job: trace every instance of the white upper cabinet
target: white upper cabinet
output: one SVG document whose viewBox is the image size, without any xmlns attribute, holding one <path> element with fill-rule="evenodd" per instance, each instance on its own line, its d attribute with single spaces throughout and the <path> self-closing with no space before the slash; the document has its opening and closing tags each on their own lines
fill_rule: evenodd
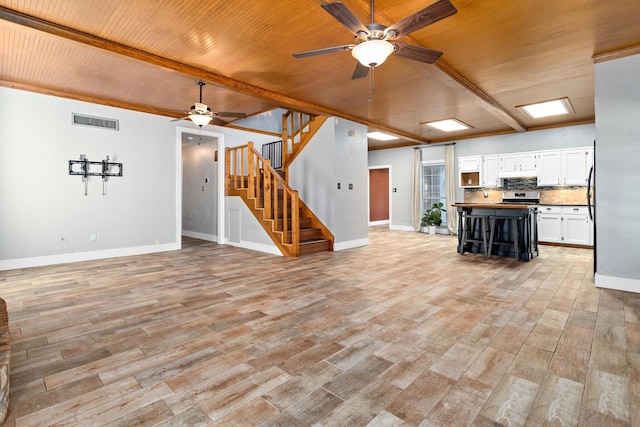
<svg viewBox="0 0 640 427">
<path fill-rule="evenodd" d="M 566 150 L 563 152 L 564 156 L 564 180 L 563 185 L 586 185 L 587 183 L 588 172 L 593 162 L 593 149 L 577 149 L 575 150 Z"/>
<path fill-rule="evenodd" d="M 535 152 L 522 152 L 520 153 L 512 153 L 499 155 L 500 168 L 499 169 L 499 176 L 503 178 L 514 177 L 522 177 L 535 176 L 537 168 L 537 156 Z"/>
<path fill-rule="evenodd" d="M 466 157 L 458 157 L 459 165 L 459 172 L 480 172 L 482 163 L 482 156 L 470 156 Z"/>
<path fill-rule="evenodd" d="M 482 186 L 482 181 L 481 177 L 482 171 L 482 156 L 470 156 L 466 157 L 458 157 L 459 179 L 459 186 L 467 188 L 480 187 Z"/>
<path fill-rule="evenodd" d="M 538 186 L 547 186 L 560 185 L 562 178 L 562 155 L 560 151 L 548 151 L 539 153 L 539 160 L 537 174 L 537 182 Z"/>
<path fill-rule="evenodd" d="M 499 168 L 499 159 L 498 155 L 491 155 L 489 156 L 483 156 L 483 172 L 482 177 L 483 187 L 500 187 Z"/>
<path fill-rule="evenodd" d="M 588 172 L 593 163 L 593 148 L 579 148 L 577 149 L 554 150 L 538 152 L 538 169 L 537 173 L 539 186 L 560 186 L 564 185 L 583 186 L 587 184 Z"/>
</svg>

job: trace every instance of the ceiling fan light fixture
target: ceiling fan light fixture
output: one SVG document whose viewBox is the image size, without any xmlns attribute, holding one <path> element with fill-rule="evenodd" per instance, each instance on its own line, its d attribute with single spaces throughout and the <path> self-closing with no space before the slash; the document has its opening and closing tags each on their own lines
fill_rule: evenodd
<svg viewBox="0 0 640 427">
<path fill-rule="evenodd" d="M 208 124 L 212 119 L 212 117 L 207 115 L 194 114 L 190 114 L 188 117 L 192 122 L 201 127 Z"/>
<path fill-rule="evenodd" d="M 390 42 L 383 40 L 370 40 L 357 44 L 352 50 L 352 56 L 358 60 L 364 67 L 378 66 L 382 64 L 394 50 L 394 46 Z"/>
</svg>

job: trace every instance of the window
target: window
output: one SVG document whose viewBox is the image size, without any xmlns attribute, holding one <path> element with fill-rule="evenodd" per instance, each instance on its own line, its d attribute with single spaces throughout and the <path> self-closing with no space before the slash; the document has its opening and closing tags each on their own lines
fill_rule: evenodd
<svg viewBox="0 0 640 427">
<path fill-rule="evenodd" d="M 422 207 L 422 214 L 426 210 L 432 207 L 434 203 L 442 202 L 446 207 L 445 178 L 445 167 L 444 162 L 440 162 L 436 163 L 422 163 L 422 187 L 421 191 Z M 443 224 L 446 224 L 446 211 L 442 215 Z"/>
</svg>

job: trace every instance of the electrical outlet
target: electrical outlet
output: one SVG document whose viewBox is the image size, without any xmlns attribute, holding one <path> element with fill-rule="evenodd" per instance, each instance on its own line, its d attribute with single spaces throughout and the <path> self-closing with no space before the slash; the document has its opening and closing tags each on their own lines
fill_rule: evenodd
<svg viewBox="0 0 640 427">
<path fill-rule="evenodd" d="M 353 190 L 353 185 L 354 184 L 350 183 L 348 185 L 349 190 Z"/>
<path fill-rule="evenodd" d="M 96 242 L 97 240 L 97 234 L 91 234 L 90 237 L 90 242 Z"/>
<path fill-rule="evenodd" d="M 337 183 L 337 189 L 341 189 L 341 184 L 339 183 Z"/>
</svg>

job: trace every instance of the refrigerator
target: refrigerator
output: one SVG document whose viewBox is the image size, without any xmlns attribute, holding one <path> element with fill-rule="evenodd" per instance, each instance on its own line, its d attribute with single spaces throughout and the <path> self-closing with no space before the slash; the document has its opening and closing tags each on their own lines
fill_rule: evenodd
<svg viewBox="0 0 640 427">
<path fill-rule="evenodd" d="M 594 139 L 593 146 L 593 162 L 588 174 L 587 183 L 587 194 L 586 194 L 589 217 L 593 225 L 593 264 L 594 276 L 597 271 L 597 248 L 596 215 L 595 202 L 596 198 L 595 193 L 596 159 L 596 142 Z"/>
</svg>

